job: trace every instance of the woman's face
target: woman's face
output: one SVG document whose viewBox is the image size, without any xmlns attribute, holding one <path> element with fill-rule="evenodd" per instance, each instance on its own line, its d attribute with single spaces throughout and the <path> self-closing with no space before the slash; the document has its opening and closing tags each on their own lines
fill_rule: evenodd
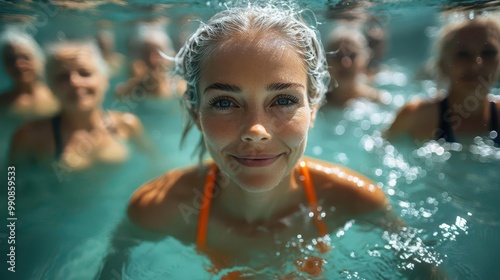
<svg viewBox="0 0 500 280">
<path fill-rule="evenodd" d="M 101 72 L 97 65 L 96 55 L 92 50 L 81 47 L 65 47 L 57 53 L 50 69 L 51 73 L 48 73 L 52 89 L 55 94 L 60 100 L 63 108 L 71 110 L 82 111 L 93 110 L 101 105 L 108 83 L 106 75 Z"/>
<path fill-rule="evenodd" d="M 330 47 L 330 51 L 337 52 L 334 54 L 328 54 L 328 61 L 331 76 L 340 81 L 355 78 L 356 76 L 365 72 L 367 65 L 368 59 L 366 52 L 361 45 L 353 39 L 344 39 L 334 42 Z"/>
<path fill-rule="evenodd" d="M 20 44 L 12 44 L 7 46 L 4 51 L 4 62 L 7 73 L 17 82 L 32 82 L 36 81 L 37 77 L 37 67 L 34 56 L 31 50 L 27 47 Z"/>
<path fill-rule="evenodd" d="M 141 59 L 145 62 L 147 67 L 150 69 L 163 70 L 163 67 L 169 67 L 170 65 L 169 61 L 166 61 L 160 54 L 159 50 L 168 53 L 166 48 L 160 44 L 148 41 L 143 44 L 141 52 Z"/>
<path fill-rule="evenodd" d="M 499 73 L 500 57 L 500 41 L 498 37 L 486 27 L 481 25 L 473 25 L 462 28 L 458 31 L 447 44 L 443 56 L 441 68 L 445 76 L 450 79 L 452 87 L 471 90 L 480 90 L 479 86 L 484 89 L 488 89 L 497 81 Z"/>
<path fill-rule="evenodd" d="M 222 44 L 204 64 L 199 85 L 200 104 L 196 122 L 204 137 L 206 146 L 212 157 L 221 170 L 243 189 L 254 192 L 269 190 L 279 184 L 290 172 L 303 154 L 307 141 L 307 134 L 315 112 L 311 108 L 308 102 L 307 87 L 307 76 L 303 59 L 283 40 L 277 36 L 255 36 L 249 35 L 233 38 Z"/>
</svg>

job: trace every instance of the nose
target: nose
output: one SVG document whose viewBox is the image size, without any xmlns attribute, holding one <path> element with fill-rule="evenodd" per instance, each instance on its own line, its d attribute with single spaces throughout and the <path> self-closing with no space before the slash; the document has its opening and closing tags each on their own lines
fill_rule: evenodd
<svg viewBox="0 0 500 280">
<path fill-rule="evenodd" d="M 483 60 L 481 56 L 476 56 L 471 63 L 470 69 L 473 71 L 479 71 L 479 69 L 481 69 L 483 65 Z"/>
<path fill-rule="evenodd" d="M 72 73 L 69 75 L 69 79 L 70 85 L 75 86 L 79 85 L 80 79 L 80 75 L 79 75 L 76 73 Z"/>
<path fill-rule="evenodd" d="M 21 58 L 17 58 L 16 57 L 15 62 L 14 64 L 17 69 L 23 68 L 22 67 L 24 64 L 23 60 Z"/>
<path fill-rule="evenodd" d="M 342 66 L 346 68 L 349 68 L 352 64 L 352 59 L 348 56 L 344 56 L 343 58 L 342 56 L 341 62 Z"/>
<path fill-rule="evenodd" d="M 269 141 L 272 137 L 268 130 L 266 127 L 266 120 L 261 118 L 256 115 L 256 117 L 250 117 L 247 125 L 245 126 L 241 135 L 241 140 L 244 142 L 252 142 L 256 143 L 261 142 L 265 142 Z"/>
</svg>

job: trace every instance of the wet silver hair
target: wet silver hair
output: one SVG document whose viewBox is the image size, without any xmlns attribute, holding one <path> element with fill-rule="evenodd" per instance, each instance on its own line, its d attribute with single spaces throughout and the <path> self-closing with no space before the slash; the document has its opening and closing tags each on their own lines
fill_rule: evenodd
<svg viewBox="0 0 500 280">
<path fill-rule="evenodd" d="M 16 26 L 9 26 L 0 36 L 0 51 L 3 57 L 7 47 L 11 46 L 18 45 L 28 48 L 32 55 L 35 63 L 35 69 L 39 78 L 43 77 L 43 75 L 45 60 L 44 54 L 39 45 L 32 36 L 27 33 L 23 31 L 23 29 Z"/>
<path fill-rule="evenodd" d="M 309 25 L 303 18 L 302 11 L 296 11 L 290 8 L 284 9 L 272 6 L 257 7 L 253 6 L 242 8 L 231 8 L 220 12 L 215 15 L 206 23 L 202 23 L 195 33 L 188 39 L 175 58 L 175 71 L 187 81 L 187 89 L 184 95 L 183 104 L 189 115 L 185 124 L 181 143 L 184 143 L 186 136 L 195 123 L 195 117 L 199 107 L 199 92 L 198 86 L 205 62 L 217 49 L 222 43 L 230 39 L 236 34 L 243 34 L 252 32 L 271 33 L 280 36 L 292 46 L 303 59 L 307 70 L 308 80 L 308 100 L 311 107 L 318 108 L 323 104 L 330 80 L 330 76 L 327 70 L 325 54 L 319 33 L 314 26 Z M 202 135 L 197 149 L 201 160 L 206 150 Z"/>
<path fill-rule="evenodd" d="M 77 40 L 75 41 L 64 41 L 55 43 L 51 45 L 47 48 L 46 54 L 47 60 L 45 72 L 46 73 L 45 77 L 47 84 L 51 87 L 53 86 L 53 82 L 49 75 L 53 72 L 53 67 L 57 60 L 57 56 L 63 49 L 68 48 L 75 48 L 79 50 L 87 50 L 93 54 L 91 59 L 93 59 L 97 69 L 99 73 L 109 78 L 109 69 L 108 65 L 103 57 L 99 48 L 94 40 Z"/>
</svg>

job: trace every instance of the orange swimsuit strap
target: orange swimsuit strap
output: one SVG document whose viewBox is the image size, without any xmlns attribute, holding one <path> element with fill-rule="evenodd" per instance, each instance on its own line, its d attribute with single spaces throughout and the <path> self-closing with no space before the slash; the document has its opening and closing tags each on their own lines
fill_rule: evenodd
<svg viewBox="0 0 500 280">
<path fill-rule="evenodd" d="M 198 219 L 196 239 L 196 248 L 199 250 L 204 251 L 206 250 L 207 236 L 207 232 L 209 216 L 213 194 L 215 189 L 215 185 L 217 174 L 218 169 L 216 164 L 212 163 L 209 168 L 204 187 L 203 197 Z"/>
<path fill-rule="evenodd" d="M 208 175 L 207 175 L 204 188 L 202 204 L 199 214 L 198 221 L 196 239 L 196 248 L 204 252 L 207 248 L 207 232 L 209 216 L 215 185 L 218 169 L 215 163 L 212 163 L 209 167 Z M 313 213 L 315 222 L 319 235 L 322 237 L 328 234 L 328 231 L 325 222 L 321 219 L 318 207 L 317 197 L 311 177 L 305 161 L 301 161 L 299 165 L 299 171 L 301 175 L 307 200 L 310 208 Z"/>
<path fill-rule="evenodd" d="M 328 234 L 328 230 L 326 224 L 321 218 L 319 211 L 318 202 L 315 189 L 308 169 L 305 161 L 301 161 L 299 164 L 299 168 L 300 174 L 303 178 L 304 189 L 306 194 L 306 197 L 308 201 L 309 207 L 313 213 L 313 217 L 315 221 L 318 230 L 319 236 L 323 237 Z"/>
</svg>

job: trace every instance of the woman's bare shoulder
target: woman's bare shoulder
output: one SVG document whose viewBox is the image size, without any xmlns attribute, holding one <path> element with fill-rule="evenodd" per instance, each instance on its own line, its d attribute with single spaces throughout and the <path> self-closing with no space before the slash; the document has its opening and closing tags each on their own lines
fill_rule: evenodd
<svg viewBox="0 0 500 280">
<path fill-rule="evenodd" d="M 39 119 L 41 120 L 36 120 L 28 122 L 19 127 L 13 137 L 12 143 L 17 144 L 26 144 L 35 143 L 40 147 L 40 140 L 47 139 L 52 130 L 53 130 L 51 120 L 49 119 Z"/>
<path fill-rule="evenodd" d="M 138 117 L 132 113 L 115 111 L 108 111 L 109 115 L 119 131 L 128 138 L 138 134 L 142 133 L 143 129 L 142 123 Z"/>
<path fill-rule="evenodd" d="M 43 119 L 29 122 L 23 125 L 19 128 L 17 130 L 11 138 L 9 150 L 9 161 L 13 164 L 20 164 L 26 161 L 30 161 L 34 158 L 42 158 L 53 153 L 54 149 L 52 145 L 54 137 L 52 136 L 53 132 L 52 124 L 50 119 Z"/>
<path fill-rule="evenodd" d="M 316 159 L 308 158 L 306 160 L 313 181 L 321 198 L 325 199 L 335 207 L 353 214 L 360 214 L 367 213 L 384 208 L 389 204 L 384 192 L 377 186 L 377 184 L 367 177 L 355 171 L 344 166 Z"/>
<path fill-rule="evenodd" d="M 395 136 L 395 135 L 407 133 L 413 136 L 421 136 L 430 137 L 430 132 L 435 129 L 435 125 L 438 121 L 437 117 L 439 109 L 438 106 L 439 100 L 435 99 L 429 100 L 417 100 L 411 101 L 400 109 L 397 114 L 395 119 L 386 133 L 387 136 Z"/>
<path fill-rule="evenodd" d="M 131 221 L 140 226 L 151 231 L 164 232 L 165 228 L 176 224 L 182 216 L 182 212 L 185 207 L 196 208 L 197 203 L 201 203 L 197 200 L 197 195 L 201 194 L 204 184 L 206 173 L 206 166 L 195 166 L 190 168 L 176 169 L 168 172 L 142 185 L 131 197 L 128 208 L 128 215 Z"/>
</svg>

